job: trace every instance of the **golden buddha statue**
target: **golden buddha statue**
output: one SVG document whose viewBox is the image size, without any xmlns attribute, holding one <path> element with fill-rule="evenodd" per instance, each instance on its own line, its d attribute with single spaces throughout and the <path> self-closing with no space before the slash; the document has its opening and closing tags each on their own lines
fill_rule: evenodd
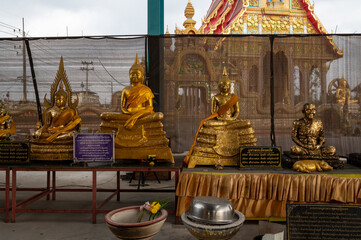
<svg viewBox="0 0 361 240">
<path fill-rule="evenodd" d="M 8 139 L 11 135 L 15 134 L 16 130 L 15 124 L 14 124 L 13 120 L 9 114 L 8 116 L 7 110 L 6 112 L 4 100 L 3 98 L 1 103 L 0 110 L 0 140 Z"/>
<path fill-rule="evenodd" d="M 135 61 L 129 71 L 130 81 L 131 85 L 124 88 L 121 95 L 121 113 L 111 112 L 101 113 L 102 122 L 100 126 L 100 132 L 116 132 L 115 143 L 115 155 L 116 159 L 147 159 L 149 155 L 154 155 L 158 159 L 170 159 L 173 164 L 174 162 L 173 156 L 170 148 L 168 147 L 169 141 L 166 137 L 161 120 L 163 119 L 163 113 L 153 111 L 153 100 L 154 96 L 150 88 L 143 84 L 144 76 L 144 68 L 139 63 L 138 55 L 136 55 Z"/>
<path fill-rule="evenodd" d="M 319 119 L 315 119 L 314 116 L 316 113 L 315 104 L 306 103 L 304 106 L 302 111 L 304 115 L 304 117 L 298 120 L 294 121 L 292 131 L 292 140 L 297 144 L 291 147 L 291 153 L 295 155 L 302 155 L 319 156 L 324 155 L 331 156 L 335 155 L 336 151 L 335 147 L 331 146 L 322 146 L 325 142 L 324 131 L 322 121 Z"/>
<path fill-rule="evenodd" d="M 202 121 L 190 151 L 184 161 L 188 168 L 193 168 L 197 165 L 211 165 L 220 164 L 224 166 L 239 166 L 239 148 L 242 146 L 256 146 L 257 140 L 254 136 L 254 131 L 249 120 L 238 120 L 239 112 L 238 96 L 230 92 L 230 82 L 225 68 L 224 67 L 223 76 L 218 85 L 219 93 L 212 97 L 211 105 L 212 103 L 211 111 L 212 115 Z"/>
<path fill-rule="evenodd" d="M 319 119 L 314 118 L 316 111 L 314 104 L 306 103 L 304 106 L 302 111 L 305 117 L 294 121 L 291 136 L 293 141 L 296 145 L 292 146 L 290 152 L 285 152 L 285 156 L 283 158 L 282 166 L 285 167 L 292 168 L 294 163 L 300 160 L 323 160 L 334 168 L 343 168 L 343 163 L 336 155 L 336 148 L 332 146 L 323 146 L 326 140 L 324 136 L 324 131 L 322 121 Z"/>
<path fill-rule="evenodd" d="M 62 57 L 61 57 L 59 69 L 51 89 L 51 99 L 50 103 L 46 98 L 46 94 L 44 97 L 45 110 L 43 112 L 43 125 L 38 128 L 32 135 L 31 146 L 31 160 L 45 160 L 49 161 L 58 160 L 62 161 L 69 160 L 73 160 L 73 131 L 79 131 L 80 127 L 81 119 L 77 112 L 78 99 L 72 104 L 71 97 L 72 93 L 64 67 Z M 63 89 L 65 84 L 66 91 Z"/>
</svg>

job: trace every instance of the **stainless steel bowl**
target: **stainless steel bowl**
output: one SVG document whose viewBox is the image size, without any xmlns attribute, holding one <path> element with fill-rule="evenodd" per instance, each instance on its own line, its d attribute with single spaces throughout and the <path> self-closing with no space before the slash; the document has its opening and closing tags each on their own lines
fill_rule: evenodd
<svg viewBox="0 0 361 240">
<path fill-rule="evenodd" d="M 218 198 L 216 197 L 202 196 L 200 197 L 195 197 L 191 202 L 189 210 L 186 212 L 186 216 L 192 220 L 202 223 L 213 224 L 229 224 L 239 219 L 235 215 L 233 206 L 231 202 L 226 199 Z"/>
</svg>

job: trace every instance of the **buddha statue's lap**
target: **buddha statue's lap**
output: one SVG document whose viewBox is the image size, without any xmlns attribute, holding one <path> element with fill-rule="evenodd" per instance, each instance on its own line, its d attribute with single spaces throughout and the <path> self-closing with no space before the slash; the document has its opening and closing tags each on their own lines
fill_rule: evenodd
<svg viewBox="0 0 361 240">
<path fill-rule="evenodd" d="M 56 161 L 73 161 L 73 131 L 79 131 L 80 127 L 81 119 L 76 108 L 78 103 L 78 99 L 73 103 L 71 100 L 71 94 L 72 94 L 63 64 L 63 60 L 61 58 L 58 72 L 51 89 L 51 99 L 50 103 L 44 96 L 45 109 L 43 113 L 43 125 L 38 127 L 38 129 L 32 134 L 31 145 L 31 160 Z M 63 89 L 65 84 L 66 91 Z"/>
<path fill-rule="evenodd" d="M 102 122 L 100 126 L 100 132 L 110 132 L 115 131 L 116 135 L 115 140 L 115 155 L 116 159 L 147 159 L 149 155 L 154 155 L 158 159 L 170 160 L 174 162 L 173 156 L 171 150 L 168 146 L 169 142 L 163 129 L 162 118 L 163 120 L 163 113 L 157 112 L 153 112 L 153 106 L 152 101 L 154 96 L 151 90 L 146 86 L 142 84 L 144 76 L 144 69 L 139 63 L 137 55 L 135 62 L 129 72 L 131 82 L 131 86 L 124 88 L 121 95 L 121 113 L 111 112 L 101 113 Z"/>
<path fill-rule="evenodd" d="M 226 71 L 224 70 L 222 79 L 219 84 L 220 93 L 216 95 L 212 98 L 212 106 L 211 110 L 212 114 L 204 123 L 201 123 L 201 127 L 198 132 L 192 147 L 185 160 L 188 165 L 188 168 L 192 168 L 198 165 L 211 165 L 220 164 L 224 166 L 235 166 L 239 165 L 239 150 L 240 146 L 256 146 L 257 140 L 254 136 L 254 131 L 251 125 L 250 121 L 238 119 L 239 112 L 238 97 L 235 95 L 230 93 L 230 83 Z"/>
</svg>

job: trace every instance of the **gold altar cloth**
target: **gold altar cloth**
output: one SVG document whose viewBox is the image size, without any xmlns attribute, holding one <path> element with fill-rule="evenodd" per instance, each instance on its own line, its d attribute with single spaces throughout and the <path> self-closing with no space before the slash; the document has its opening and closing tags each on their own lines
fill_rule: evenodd
<svg viewBox="0 0 361 240">
<path fill-rule="evenodd" d="M 191 172 L 182 172 L 179 181 L 176 192 L 178 199 L 176 215 L 181 216 L 183 212 L 188 210 L 191 200 L 197 196 L 211 196 L 229 199 L 233 204 L 235 209 L 240 211 L 249 219 L 255 218 L 259 219 L 286 218 L 286 203 L 338 203 L 357 204 L 361 203 L 361 174 L 347 174 L 347 178 L 342 175 L 320 174 L 285 174 L 253 173 L 213 173 Z"/>
</svg>

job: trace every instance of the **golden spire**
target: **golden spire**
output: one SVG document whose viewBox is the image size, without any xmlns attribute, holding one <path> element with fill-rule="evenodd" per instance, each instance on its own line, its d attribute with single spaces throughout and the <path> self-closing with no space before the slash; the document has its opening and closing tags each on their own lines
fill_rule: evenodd
<svg viewBox="0 0 361 240">
<path fill-rule="evenodd" d="M 169 34 L 169 31 L 168 26 L 167 24 L 166 33 L 164 34 Z"/>
<path fill-rule="evenodd" d="M 227 71 L 225 65 L 223 71 L 223 76 L 228 76 Z"/>
<path fill-rule="evenodd" d="M 185 13 L 185 17 L 188 19 L 191 19 L 194 15 L 195 13 L 194 8 L 190 1 L 191 0 L 189 0 L 185 10 L 184 13 Z"/>
<path fill-rule="evenodd" d="M 187 34 L 194 33 L 192 34 L 197 33 L 197 31 L 194 27 L 196 23 L 196 21 L 191 18 L 194 16 L 195 11 L 193 6 L 189 0 L 184 12 L 186 19 L 183 24 L 183 25 L 185 28 L 184 33 Z"/>
</svg>

